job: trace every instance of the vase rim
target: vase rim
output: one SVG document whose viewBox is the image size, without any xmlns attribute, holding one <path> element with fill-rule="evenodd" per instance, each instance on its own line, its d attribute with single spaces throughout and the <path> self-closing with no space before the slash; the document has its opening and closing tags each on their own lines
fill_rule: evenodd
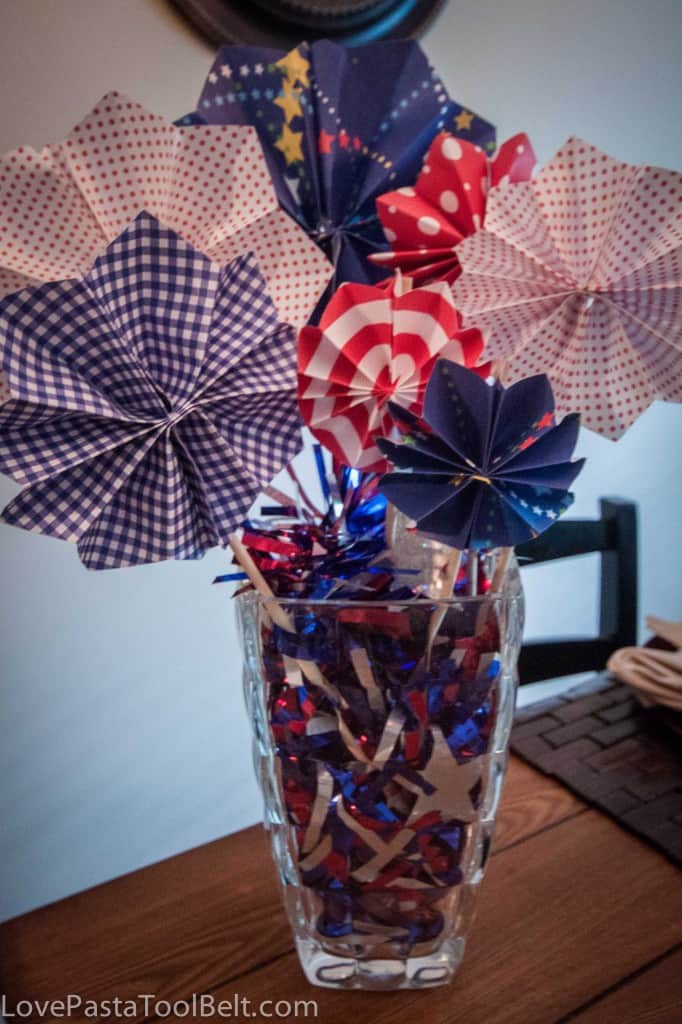
<svg viewBox="0 0 682 1024">
<path fill-rule="evenodd" d="M 519 592 L 511 593 L 503 591 L 489 592 L 485 594 L 455 596 L 447 598 L 431 598 L 427 596 L 404 599 L 391 599 L 369 600 L 309 598 L 301 597 L 267 597 L 255 591 L 246 591 L 236 596 L 238 600 L 251 600 L 265 606 L 275 604 L 287 607 L 368 608 L 398 609 L 411 608 L 422 608 L 426 610 L 435 606 L 448 608 L 464 605 L 480 604 L 496 601 L 514 603 L 522 601 L 522 594 L 519 588 Z"/>
</svg>

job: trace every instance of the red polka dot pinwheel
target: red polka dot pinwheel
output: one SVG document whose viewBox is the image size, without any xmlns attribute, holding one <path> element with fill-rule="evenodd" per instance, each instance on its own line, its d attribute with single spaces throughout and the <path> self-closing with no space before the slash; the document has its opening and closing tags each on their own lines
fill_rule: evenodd
<svg viewBox="0 0 682 1024">
<path fill-rule="evenodd" d="M 239 125 L 177 127 L 117 92 L 106 95 L 62 143 L 46 146 L 39 152 L 23 146 L 0 159 L 0 298 L 28 285 L 75 277 L 90 270 L 97 256 L 144 210 L 178 232 L 187 242 L 221 266 L 253 251 L 281 320 L 297 328 L 306 323 L 333 269 L 317 246 L 279 206 L 255 128 Z"/>
<path fill-rule="evenodd" d="M 477 231 L 484 222 L 488 192 L 495 185 L 529 180 L 535 164 L 535 155 L 527 135 L 520 133 L 503 143 L 494 157 L 490 159 L 479 146 L 443 131 L 432 143 L 414 187 L 403 187 L 380 196 L 377 201 L 377 211 L 392 252 L 373 254 L 370 258 L 378 266 L 401 270 L 418 283 L 440 280 L 454 281 L 459 273 L 457 246 L 465 238 Z"/>
<path fill-rule="evenodd" d="M 388 407 L 389 400 L 419 416 L 421 411 L 426 384 L 437 359 L 443 356 L 467 367 L 475 367 L 483 349 L 483 337 L 476 328 L 463 330 L 447 284 L 441 282 L 402 293 L 402 280 L 397 278 L 390 289 L 347 282 L 338 289 L 322 316 L 319 326 L 306 326 L 299 335 L 298 358 L 299 405 L 304 420 L 318 440 L 344 465 L 368 471 L 384 471 L 388 464 L 376 445 L 377 437 L 389 437 L 395 428 Z M 482 376 L 488 376 L 488 364 L 475 369 Z"/>
<path fill-rule="evenodd" d="M 559 412 L 580 411 L 583 424 L 615 441 L 654 400 L 682 401 L 682 175 L 671 170 L 623 164 L 581 140 L 570 139 L 532 182 L 504 185 L 490 192 L 485 228 L 457 247 L 463 274 L 452 284 L 455 303 L 467 322 L 486 330 L 489 356 L 505 362 L 508 382 L 543 372 L 550 378 Z"/>
</svg>

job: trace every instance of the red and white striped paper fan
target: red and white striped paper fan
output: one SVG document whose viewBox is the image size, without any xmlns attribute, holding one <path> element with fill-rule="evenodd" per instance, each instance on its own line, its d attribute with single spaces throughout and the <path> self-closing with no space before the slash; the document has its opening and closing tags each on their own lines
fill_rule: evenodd
<svg viewBox="0 0 682 1024">
<path fill-rule="evenodd" d="M 445 357 L 472 368 L 479 359 L 484 345 L 482 334 L 474 328 L 462 332 L 449 287 L 441 282 L 399 294 L 379 287 L 347 283 L 338 288 L 317 326 L 306 326 L 299 334 L 299 404 L 303 419 L 320 442 L 343 464 L 368 471 L 385 470 L 386 462 L 375 443 L 375 437 L 389 437 L 394 427 L 387 403 L 393 401 L 419 416 L 421 412 L 425 388 L 436 359 Z M 488 366 L 479 370 L 487 375 Z"/>
</svg>

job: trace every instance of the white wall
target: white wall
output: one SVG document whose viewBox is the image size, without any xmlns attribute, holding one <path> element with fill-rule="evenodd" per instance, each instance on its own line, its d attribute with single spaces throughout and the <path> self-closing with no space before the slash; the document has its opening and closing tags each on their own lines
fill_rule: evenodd
<svg viewBox="0 0 682 1024">
<path fill-rule="evenodd" d="M 210 587 L 211 578 L 228 563 L 222 552 L 212 552 L 203 562 L 166 564 L 98 575 L 85 572 L 69 545 L 0 526 L 0 562 L 3 584 L 0 611 L 0 920 L 256 821 L 261 809 L 252 775 L 247 724 L 241 707 L 240 668 L 227 588 Z M 578 133 L 623 159 L 681 167 L 682 155 L 677 119 L 682 83 L 679 48 L 681 9 L 678 0 L 528 0 L 510 5 L 494 0 L 453 0 L 424 42 L 454 96 L 497 123 L 501 138 L 523 128 L 531 134 L 541 161 L 547 160 L 568 134 Z M 116 87 L 172 118 L 192 107 L 211 61 L 211 52 L 161 0 L 2 0 L 0 52 L 0 150 L 59 139 L 105 91 Z M 579 445 L 589 462 L 577 485 L 577 514 L 593 515 L 600 493 L 624 494 L 640 502 L 642 533 L 642 611 L 682 619 L 679 552 L 682 548 L 682 477 L 679 453 L 682 407 L 660 405 L 649 410 L 617 446 L 586 432 Z M 543 569 L 527 579 L 529 633 L 589 631 L 594 624 L 596 572 L 592 566 Z M 3 505 L 17 489 L 2 479 L 0 497 Z"/>
</svg>

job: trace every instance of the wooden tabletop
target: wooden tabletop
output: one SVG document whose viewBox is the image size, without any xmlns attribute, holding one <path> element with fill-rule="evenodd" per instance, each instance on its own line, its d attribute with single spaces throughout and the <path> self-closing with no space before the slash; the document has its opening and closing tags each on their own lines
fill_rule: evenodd
<svg viewBox="0 0 682 1024">
<path fill-rule="evenodd" d="M 318 1000 L 317 1019 L 325 1024 L 348 1024 L 350 1013 L 358 1024 L 389 1024 L 462 1022 L 540 1024 L 570 1020 L 586 1024 L 679 1024 L 682 1019 L 682 874 L 658 852 L 523 763 L 513 758 L 500 811 L 494 850 L 480 894 L 478 915 L 461 969 L 450 986 L 421 992 L 364 993 L 312 988 L 301 974 L 280 899 L 267 841 L 261 827 L 253 827 L 12 920 L 0 926 L 0 989 L 9 1015 L 19 1000 L 57 1000 L 72 992 L 87 1000 L 130 1000 L 145 994 L 173 1002 L 208 992 L 218 1000 L 247 999 L 251 1021 L 274 1019 L 274 1001 Z M 181 1009 L 167 1021 L 202 1019 Z M 138 999 L 139 1012 L 126 1020 L 147 1020 Z M 264 1016 L 254 1007 L 269 999 Z M 69 1019 L 87 1020 L 83 1009 Z M 60 1008 L 43 1018 L 57 1019 Z"/>
</svg>

